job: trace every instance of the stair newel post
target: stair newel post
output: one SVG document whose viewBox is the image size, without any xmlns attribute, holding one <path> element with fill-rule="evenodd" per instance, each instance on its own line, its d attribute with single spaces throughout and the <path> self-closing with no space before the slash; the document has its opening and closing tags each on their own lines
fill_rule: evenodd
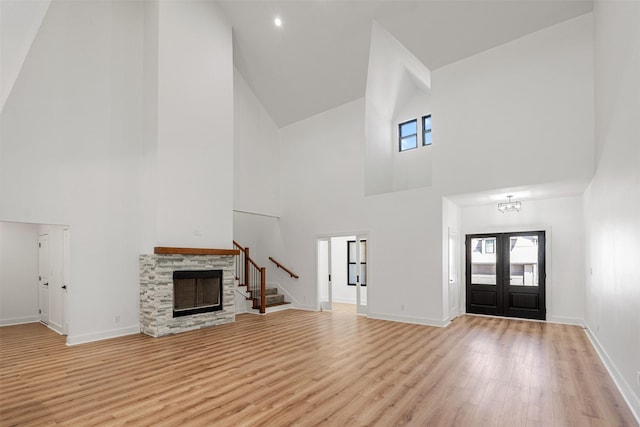
<svg viewBox="0 0 640 427">
<path fill-rule="evenodd" d="M 264 267 L 260 268 L 261 277 L 260 279 L 261 283 L 260 300 L 261 298 L 260 305 L 260 313 L 263 314 L 266 312 L 266 269 L 267 268 Z"/>
<path fill-rule="evenodd" d="M 251 291 L 250 280 L 250 275 L 251 277 L 249 266 L 249 262 L 250 258 L 249 253 L 249 247 L 245 247 L 244 250 L 244 274 L 245 284 L 247 288 L 247 291 Z"/>
</svg>

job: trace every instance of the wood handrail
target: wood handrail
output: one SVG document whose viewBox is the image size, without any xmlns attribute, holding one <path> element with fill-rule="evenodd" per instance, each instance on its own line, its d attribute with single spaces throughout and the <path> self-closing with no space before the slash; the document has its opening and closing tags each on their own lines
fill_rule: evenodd
<svg viewBox="0 0 640 427">
<path fill-rule="evenodd" d="M 266 268 L 259 266 L 250 256 L 250 251 L 249 247 L 243 247 L 234 240 L 232 245 L 237 249 L 236 268 L 236 277 L 242 285 L 246 286 L 248 291 L 251 295 L 253 302 L 253 308 L 258 308 L 263 315 L 266 311 Z"/>
<path fill-rule="evenodd" d="M 272 257 L 269 257 L 269 260 L 276 264 L 277 267 L 282 269 L 289 274 L 292 278 L 299 279 L 299 276 L 287 268 L 279 262 Z"/>
</svg>

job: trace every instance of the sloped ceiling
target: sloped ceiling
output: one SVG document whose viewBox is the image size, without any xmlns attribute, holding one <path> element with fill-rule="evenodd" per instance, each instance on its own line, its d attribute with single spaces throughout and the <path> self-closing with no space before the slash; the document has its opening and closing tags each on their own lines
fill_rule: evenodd
<svg viewBox="0 0 640 427">
<path fill-rule="evenodd" d="M 45 16 L 50 4 L 50 0 L 32 0 L 28 1 L 8 0 L 1 0 L 0 5 L 0 111 L 2 111 L 26 57 Z"/>
<path fill-rule="evenodd" d="M 363 96 L 365 91 L 369 47 L 372 22 L 377 21 L 405 46 L 432 71 L 438 68 L 536 31 L 592 11 L 592 0 L 507 0 L 493 1 L 479 0 L 457 1 L 356 1 L 326 0 L 304 1 L 245 1 L 223 0 L 219 3 L 233 25 L 234 47 L 234 63 L 278 126 L 284 126 Z M 282 19 L 283 25 L 279 29 L 273 24 L 276 15 Z"/>
</svg>

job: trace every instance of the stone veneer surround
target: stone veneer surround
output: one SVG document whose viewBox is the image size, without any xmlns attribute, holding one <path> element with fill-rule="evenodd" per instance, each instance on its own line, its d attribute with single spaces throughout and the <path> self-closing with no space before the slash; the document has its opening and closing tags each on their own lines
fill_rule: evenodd
<svg viewBox="0 0 640 427">
<path fill-rule="evenodd" d="M 235 322 L 234 280 L 235 272 L 235 256 L 228 255 L 144 254 L 140 256 L 140 331 L 146 334 L 155 337 L 178 333 L 226 323 Z M 173 274 L 174 270 L 223 270 L 223 310 L 173 318 Z"/>
</svg>

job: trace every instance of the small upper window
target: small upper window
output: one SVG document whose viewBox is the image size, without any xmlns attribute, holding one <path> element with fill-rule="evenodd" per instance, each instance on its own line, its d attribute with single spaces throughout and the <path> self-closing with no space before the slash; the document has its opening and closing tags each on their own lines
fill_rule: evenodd
<svg viewBox="0 0 640 427">
<path fill-rule="evenodd" d="M 431 145 L 432 141 L 432 121 L 431 114 L 422 117 L 423 131 L 423 145 Z"/>
<path fill-rule="evenodd" d="M 409 121 L 399 124 L 399 148 L 401 152 L 407 150 L 417 148 L 418 135 L 417 128 L 417 118 Z"/>
</svg>

